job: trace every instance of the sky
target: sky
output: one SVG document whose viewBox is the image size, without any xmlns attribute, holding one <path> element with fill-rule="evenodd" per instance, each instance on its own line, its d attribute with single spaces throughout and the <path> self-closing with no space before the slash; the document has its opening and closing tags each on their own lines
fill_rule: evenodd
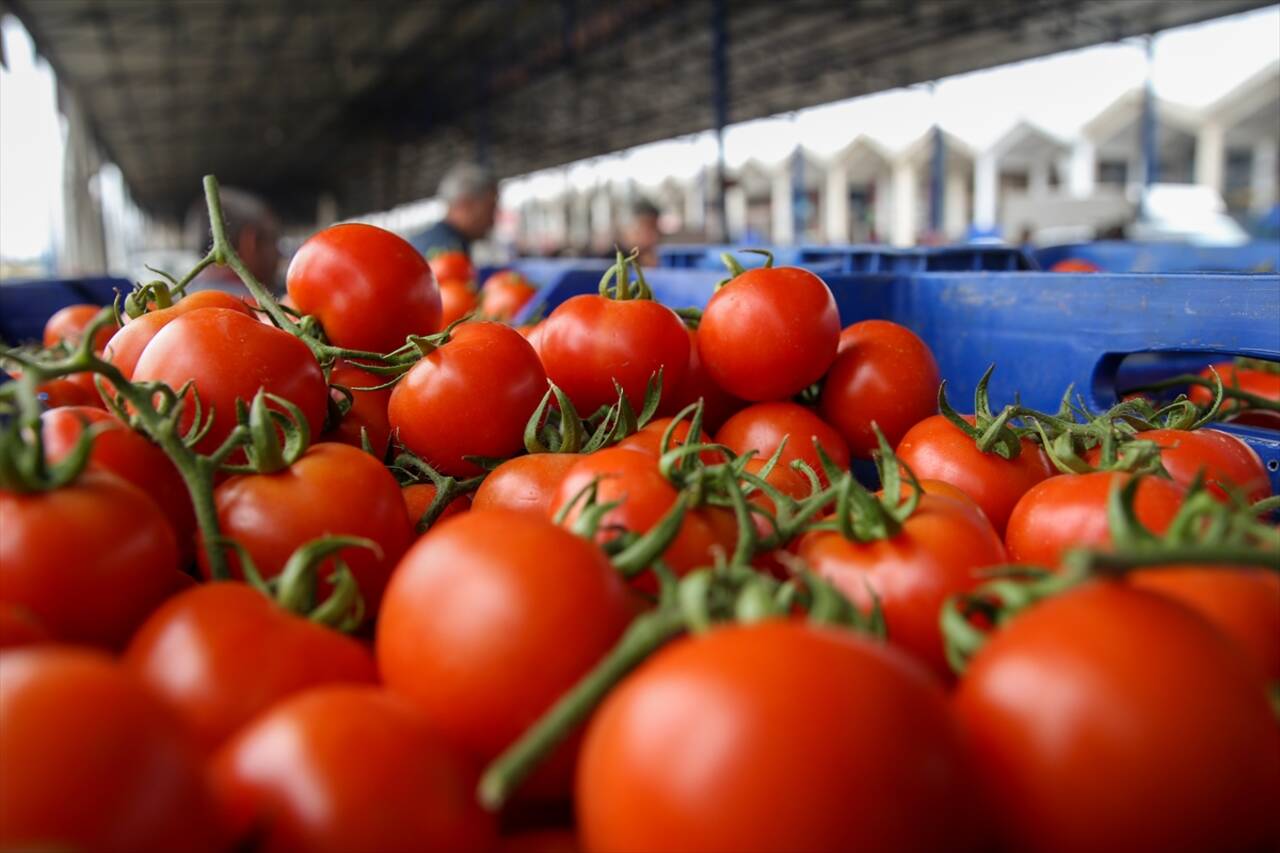
<svg viewBox="0 0 1280 853">
<path fill-rule="evenodd" d="M 1143 41 L 1132 39 L 944 79 L 930 92 L 928 85 L 895 90 L 729 127 L 725 134 L 726 160 L 731 169 L 753 157 L 768 162 L 785 158 L 799 142 L 819 156 L 829 155 L 848 143 L 851 132 L 865 131 L 891 149 L 908 145 L 936 121 L 976 149 L 984 148 L 1022 118 L 1068 139 L 1115 98 L 1144 81 L 1147 63 Z M 33 258 L 51 252 L 61 228 L 61 186 L 62 132 L 55 108 L 53 75 L 34 54 L 31 42 L 15 19 L 7 16 L 0 30 L 8 69 L 0 69 L 0 258 Z M 1193 107 L 1204 107 L 1273 61 L 1280 60 L 1280 5 L 1162 33 L 1155 38 L 1152 83 L 1161 97 Z M 716 157 L 716 145 L 710 132 L 654 144 L 503 182 L 503 204 L 514 205 L 527 198 L 551 196 L 569 186 L 586 187 L 606 180 L 631 178 L 652 187 L 668 176 L 690 177 Z M 415 215 L 436 207 L 418 202 L 410 207 Z"/>
</svg>

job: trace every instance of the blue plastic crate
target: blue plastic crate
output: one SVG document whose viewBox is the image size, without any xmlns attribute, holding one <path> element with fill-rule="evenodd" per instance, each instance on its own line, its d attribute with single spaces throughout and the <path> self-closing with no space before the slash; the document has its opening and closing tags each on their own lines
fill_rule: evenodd
<svg viewBox="0 0 1280 853">
<path fill-rule="evenodd" d="M 770 247 L 777 265 L 799 265 L 824 273 L 873 273 L 943 271 L 1012 271 L 1037 269 L 1035 261 L 1019 247 L 1004 245 L 961 245 L 934 247 L 897 248 L 875 244 L 858 245 Z M 724 271 L 721 254 L 731 252 L 747 268 L 762 265 L 762 256 L 741 252 L 742 247 L 719 245 L 673 245 L 659 247 L 659 267 L 670 269 L 698 269 Z"/>
<path fill-rule="evenodd" d="M 110 277 L 24 280 L 0 282 L 0 338 L 11 345 L 40 340 L 46 322 L 52 314 L 64 307 L 80 303 L 103 305 L 111 304 L 117 293 L 127 294 L 133 285 L 126 279 Z"/>
<path fill-rule="evenodd" d="M 1280 271 L 1280 240 L 1256 240 L 1239 246 L 1198 246 L 1187 243 L 1155 242 L 1103 241 L 1047 247 L 1035 251 L 1035 256 L 1041 268 L 1047 270 L 1061 261 L 1072 259 L 1086 261 L 1106 272 L 1161 273 L 1200 272 L 1229 272 L 1260 273 Z"/>
</svg>

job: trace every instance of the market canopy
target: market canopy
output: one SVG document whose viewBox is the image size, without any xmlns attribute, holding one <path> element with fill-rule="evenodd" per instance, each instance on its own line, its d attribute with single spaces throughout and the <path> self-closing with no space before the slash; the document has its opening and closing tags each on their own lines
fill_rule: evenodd
<svg viewBox="0 0 1280 853">
<path fill-rule="evenodd" d="M 741 121 L 1266 6 L 1267 0 L 1218 0 L 1212 3 L 1171 3 L 1164 0 L 872 0 L 773 2 L 769 0 L 645 0 L 533 2 L 467 0 L 328 2 L 289 0 L 1 0 L 19 17 L 83 110 L 93 135 L 122 170 L 139 204 L 166 217 L 186 209 L 204 172 L 260 192 L 300 218 L 309 218 L 319 193 L 334 193 L 344 214 L 375 210 L 431 195 L 445 167 L 461 157 L 488 160 L 500 175 L 512 175 L 717 126 L 717 119 Z"/>
</svg>

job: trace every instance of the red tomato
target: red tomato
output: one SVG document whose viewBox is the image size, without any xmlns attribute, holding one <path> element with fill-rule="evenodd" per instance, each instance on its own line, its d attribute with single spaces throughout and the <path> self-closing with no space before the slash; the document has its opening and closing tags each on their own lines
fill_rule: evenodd
<svg viewBox="0 0 1280 853">
<path fill-rule="evenodd" d="M 860 608 L 868 609 L 877 601 L 884 615 L 890 642 L 911 653 L 945 679 L 951 677 L 939 625 L 940 607 L 949 596 L 969 591 L 985 580 L 979 570 L 1006 562 L 1006 551 L 987 519 L 969 504 L 924 493 L 914 513 L 891 538 L 866 542 L 851 541 L 836 532 L 816 532 L 801 539 L 800 554 L 813 571 L 830 581 Z"/>
<path fill-rule="evenodd" d="M 1164 567 L 1130 573 L 1127 577 L 1131 585 L 1162 594 L 1179 601 L 1201 614 L 1235 642 L 1256 665 L 1259 672 L 1268 683 L 1280 682 L 1280 580 L 1272 571 L 1220 567 L 1186 566 L 1182 567 Z"/>
<path fill-rule="evenodd" d="M 363 447 L 361 435 L 362 429 L 367 433 L 371 445 L 380 458 L 385 454 L 390 438 L 390 427 L 388 411 L 391 388 L 369 391 L 355 389 L 375 387 L 387 383 L 387 378 L 373 374 L 353 365 L 342 363 L 334 366 L 330 372 L 329 385 L 341 385 L 351 391 L 351 407 L 338 425 L 327 432 L 323 440 L 339 442 L 359 448 Z M 342 397 L 341 393 L 330 390 L 335 400 Z"/>
<path fill-rule="evenodd" d="M 621 440 L 616 446 L 643 451 L 658 459 L 663 455 L 662 438 L 673 421 L 672 417 L 663 417 L 652 421 L 635 433 Z M 673 430 L 668 450 L 674 449 L 689 443 L 691 423 L 688 419 L 682 419 Z M 700 456 L 706 464 L 711 465 L 724 461 L 723 454 L 717 451 L 703 451 Z M 698 439 L 698 443 L 710 443 L 711 439 L 704 431 Z"/>
<path fill-rule="evenodd" d="M 756 268 L 740 274 L 715 293 L 709 301 L 699 325 L 698 344 L 701 358 L 714 382 L 731 394 L 749 402 L 787 399 L 819 380 L 835 360 L 840 331 L 838 310 L 830 290 L 819 277 L 801 268 Z"/>
<path fill-rule="evenodd" d="M 530 345 L 534 347 L 535 351 L 539 351 L 542 335 L 545 330 L 544 323 L 540 321 L 536 323 L 517 327 L 517 331 L 529 341 Z"/>
<path fill-rule="evenodd" d="M 502 463 L 485 478 L 473 496 L 472 509 L 503 509 L 527 511 L 542 517 L 549 517 L 558 487 L 567 471 L 582 457 L 578 454 L 556 453 L 537 453 L 512 458 Z"/>
<path fill-rule="evenodd" d="M 255 316 L 245 302 L 225 292 L 209 290 L 197 292 L 183 298 L 168 308 L 151 311 L 131 320 L 110 338 L 104 350 L 105 359 L 115 365 L 127 379 L 132 379 L 134 369 L 145 348 L 161 329 L 182 315 L 201 308 L 217 307 L 237 311 L 251 317 Z"/>
<path fill-rule="evenodd" d="M 96 390 L 88 390 L 78 378 L 86 374 L 71 374 L 73 375 L 53 379 L 41 384 L 37 388 L 37 394 L 41 396 L 46 409 L 56 409 L 64 407 L 91 407 L 101 409 L 102 403 Z"/>
<path fill-rule="evenodd" d="M 477 306 L 477 297 L 469 284 L 459 281 L 443 281 L 440 285 L 440 292 L 442 307 L 441 328 L 445 327 L 473 312 Z"/>
<path fill-rule="evenodd" d="M 1274 401 L 1280 401 L 1280 373 L 1248 368 L 1239 368 L 1232 362 L 1219 362 L 1210 366 L 1217 372 L 1225 387 L 1238 389 Z M 1276 429 L 1280 429 L 1280 414 L 1266 411 L 1255 411 L 1231 417 L 1234 422 Z M 1214 399 L 1213 391 L 1208 388 L 1196 385 L 1189 388 L 1188 397 L 1199 406 L 1208 406 Z M 1236 401 L 1225 399 L 1221 410 L 1228 414 L 1239 410 L 1240 404 Z M 1210 368 L 1205 368 L 1199 375 L 1206 379 L 1212 379 Z"/>
<path fill-rule="evenodd" d="M 703 400 L 703 423 L 705 428 L 711 431 L 718 430 L 729 416 L 745 407 L 747 403 L 735 397 L 715 383 L 707 370 L 699 353 L 696 330 L 687 329 L 690 341 L 690 359 L 683 381 L 677 386 L 664 386 L 662 401 L 658 410 L 662 415 L 674 415 L 699 399 Z"/>
<path fill-rule="evenodd" d="M 559 305 L 542 324 L 543 329 L 538 348 L 549 378 L 567 394 L 577 409 L 585 415 L 617 401 L 616 380 L 632 404 L 639 409 L 651 377 L 661 369 L 663 388 L 679 388 L 689 363 L 689 339 L 682 320 L 670 308 L 649 300 L 614 300 L 593 294 L 582 294 L 571 298 Z"/>
<path fill-rule="evenodd" d="M 211 766 L 215 789 L 237 839 L 267 853 L 304 850 L 319 853 L 343 853 L 347 851 L 484 850 L 496 843 L 494 820 L 479 808 L 473 793 L 478 768 L 430 728 L 406 701 L 379 688 L 336 684 L 311 690 L 281 701 L 243 730 L 219 752 Z"/>
<path fill-rule="evenodd" d="M 249 585 L 233 582 L 202 584 L 165 601 L 139 628 L 125 653 L 124 662 L 147 686 L 179 712 L 204 749 L 212 750 L 253 718 L 283 698 L 313 686 L 331 682 L 377 682 L 375 663 L 367 648 L 354 639 L 284 610 Z"/>
<path fill-rule="evenodd" d="M 413 538 L 413 529 L 398 484 L 388 470 L 372 456 L 343 444 L 319 443 L 308 449 L 293 465 L 275 473 L 239 475 L 229 478 L 214 490 L 222 536 L 234 539 L 246 549 L 263 579 L 278 575 L 295 549 L 312 540 L 331 534 L 369 538 L 381 548 L 380 555 L 363 548 L 346 548 L 338 553 L 357 580 L 369 620 L 373 618 L 392 569 Z M 197 554 L 202 572 L 209 577 L 209 567 L 202 547 Z M 326 580 L 332 572 L 332 561 L 327 561 L 319 576 Z M 229 551 L 227 560 L 238 576 L 238 558 Z"/>
<path fill-rule="evenodd" d="M 975 656 L 956 693 L 954 706 L 978 753 L 976 762 L 1008 849 L 1032 851 L 1183 851 L 1272 849 L 1278 839 L 1275 804 L 1280 801 L 1280 743 L 1267 699 L 1254 671 L 1235 648 L 1202 619 L 1166 598 L 1117 583 L 1094 583 L 1034 606 L 999 630 Z"/>
<path fill-rule="evenodd" d="M 432 504 L 437 493 L 436 485 L 429 483 L 417 483 L 403 486 L 401 490 L 409 519 L 415 526 Z M 436 519 L 436 524 L 451 516 L 465 512 L 471 507 L 471 498 L 464 494 L 453 499 L 447 504 Z"/>
<path fill-rule="evenodd" d="M 436 280 L 442 284 L 449 282 L 456 282 L 470 285 L 476 279 L 475 270 L 467 254 L 460 251 L 448 251 L 435 254 L 427 261 Z"/>
<path fill-rule="evenodd" d="M 301 313 L 317 316 L 331 342 L 341 347 L 387 353 L 403 345 L 408 335 L 428 335 L 441 329 L 441 302 L 435 279 L 425 260 L 406 240 L 388 231 L 367 224 L 350 223 L 331 226 L 312 236 L 301 246 L 290 263 L 286 277 L 288 293 Z"/>
<path fill-rule="evenodd" d="M 473 510 L 441 524 L 418 540 L 396 569 L 384 601 L 377 627 L 377 660 L 387 687 L 409 698 L 439 732 L 486 762 L 498 755 L 610 649 L 630 620 L 631 606 L 623 580 L 598 547 L 530 513 L 501 510 Z M 573 747 L 567 746 L 543 769 L 544 793 L 567 792 Z"/>
<path fill-rule="evenodd" d="M 537 293 L 537 288 L 531 284 L 519 273 L 513 270 L 502 270 L 493 274 L 485 281 L 480 294 L 480 309 L 485 316 L 506 322 L 510 321 Z"/>
<path fill-rule="evenodd" d="M 1087 260 L 1075 258 L 1068 258 L 1059 261 L 1052 265 L 1049 271 L 1057 273 L 1093 273 L 1100 272 L 1101 268 L 1096 264 Z"/>
<path fill-rule="evenodd" d="M 939 480 L 953 485 L 971 497 L 983 511 L 999 534 L 1003 534 L 1011 512 L 1023 494 L 1035 484 L 1055 474 L 1055 470 L 1040 445 L 1030 439 L 1022 439 L 1020 455 L 1010 461 L 993 452 L 985 453 L 979 450 L 974 441 L 941 415 L 935 415 L 920 422 L 910 429 L 896 448 L 896 456 L 920 478 Z"/>
<path fill-rule="evenodd" d="M 831 460 L 842 470 L 849 470 L 850 458 L 848 447 L 839 433 L 810 409 L 792 402 L 773 402 L 753 405 L 730 417 L 717 433 L 716 440 L 740 455 L 755 449 L 759 458 L 767 461 L 786 437 L 787 444 L 777 464 L 788 467 L 792 461 L 798 459 L 809 465 L 817 474 L 821 482 L 827 484 L 828 480 L 813 441 L 818 442 Z"/>
<path fill-rule="evenodd" d="M 63 381 L 79 387 L 82 391 L 85 401 L 83 405 L 97 409 L 106 410 L 96 383 L 96 375 L 88 370 L 67 375 L 63 380 L 53 380 L 54 382 Z M 106 383 L 109 389 L 110 384 Z"/>
<path fill-rule="evenodd" d="M 1005 542 L 1012 560 L 1052 568 L 1058 566 L 1063 555 L 1073 547 L 1106 547 L 1112 544 L 1107 509 L 1110 492 L 1121 487 L 1132 476 L 1114 471 L 1056 476 L 1031 488 L 1016 505 L 1008 521 Z M 1184 488 L 1170 481 L 1155 477 L 1144 477 L 1137 491 L 1135 506 L 1138 518 L 1144 526 L 1158 534 L 1165 531 L 1181 506 L 1185 495 Z"/>
<path fill-rule="evenodd" d="M 188 581 L 178 570 L 178 552 L 172 527 L 155 502 L 136 487 L 113 474 L 89 468 L 68 486 L 45 492 L 19 493 L 0 490 L 0 602 L 20 605 L 28 609 L 60 641 L 119 648 L 152 609 Z"/>
<path fill-rule="evenodd" d="M 967 494 L 952 484 L 940 480 L 922 479 L 917 481 L 922 492 L 926 494 L 951 498 L 982 512 L 981 507 Z M 912 488 L 911 484 L 904 477 L 900 487 L 900 496 L 904 499 L 908 496 Z M 981 513 L 985 519 L 985 513 Z"/>
<path fill-rule="evenodd" d="M 1188 488 L 1198 475 L 1203 473 L 1205 486 L 1214 494 L 1226 498 L 1229 490 L 1238 492 L 1252 503 L 1269 496 L 1271 492 L 1269 476 L 1265 466 L 1253 448 L 1239 438 L 1217 430 L 1201 429 L 1192 431 L 1161 429 L 1137 433 L 1137 438 L 1154 442 L 1161 448 L 1160 458 L 1165 469 L 1176 483 Z M 1094 448 L 1085 455 L 1085 461 L 1094 467 L 1100 463 L 1101 448 Z"/>
<path fill-rule="evenodd" d="M 907 327 L 883 320 L 868 320 L 848 326 L 840 335 L 840 353 L 827 374 L 822 391 L 820 409 L 823 419 L 838 429 L 855 457 L 869 459 L 879 445 L 871 425 L 877 424 L 890 444 L 895 445 L 914 424 L 936 413 L 940 379 L 937 364 L 929 347 Z"/>
<path fill-rule="evenodd" d="M 50 646 L 0 652 L 0 777 L 7 782 L 0 786 L 0 848 L 7 850 L 197 851 L 222 849 L 197 750 L 172 712 L 104 654 L 84 649 Z"/>
<path fill-rule="evenodd" d="M 63 308 L 55 312 L 47 321 L 43 331 L 43 346 L 52 347 L 63 341 L 72 347 L 78 346 L 83 337 L 84 331 L 102 310 L 104 306 L 89 304 L 75 304 Z M 98 352 L 102 351 L 112 336 L 120 327 L 114 322 L 109 322 L 95 333 L 94 350 Z"/>
<path fill-rule="evenodd" d="M 880 851 L 981 849 L 982 832 L 962 744 L 942 690 L 923 669 L 898 652 L 846 630 L 822 628 L 796 621 L 775 620 L 747 626 L 724 627 L 673 642 L 646 662 L 609 695 L 590 724 L 578 770 L 575 803 L 583 845 L 587 850 L 702 851 L 779 850 L 839 850 Z"/>
<path fill-rule="evenodd" d="M 6 601 L 0 601 L 0 650 L 46 642 L 52 639 L 48 631 L 28 608 Z"/>
<path fill-rule="evenodd" d="M 320 434 L 326 416 L 328 391 L 321 368 L 307 346 L 291 334 L 257 322 L 250 314 L 217 307 L 187 312 L 165 325 L 147 345 L 132 374 L 135 381 L 161 381 L 176 390 L 192 380 L 200 398 L 201 418 L 207 418 L 212 409 L 212 426 L 196 447 L 206 454 L 216 449 L 236 425 L 236 399 L 249 404 L 260 389 L 288 400 L 303 411 L 313 436 Z M 183 411 L 182 425 L 184 429 L 192 423 L 195 405 L 189 400 Z"/>
<path fill-rule="evenodd" d="M 519 453 L 524 447 L 524 429 L 546 390 L 546 375 L 534 349 L 513 328 L 497 323 L 467 323 L 455 329 L 449 341 L 416 364 L 394 388 L 389 405 L 389 420 L 404 446 L 430 463 L 437 471 L 454 476 L 473 476 L 482 470 L 466 456 L 501 458 Z"/>
<path fill-rule="evenodd" d="M 783 494 L 798 500 L 809 497 L 812 490 L 808 478 L 794 469 L 779 462 L 764 479 L 771 486 Z M 756 567 L 764 570 L 781 580 L 791 577 L 791 571 L 779 558 L 777 549 L 756 555 L 752 562 Z M 777 508 L 775 501 L 764 491 L 758 490 L 747 496 L 748 502 L 759 506 L 772 515 L 776 516 Z M 768 520 L 758 515 L 752 515 L 757 536 L 763 539 L 774 533 L 774 527 Z M 745 464 L 745 470 L 758 476 L 767 461 L 754 456 Z M 799 542 L 782 543 L 786 551 L 794 551 Z"/>
<path fill-rule="evenodd" d="M 102 430 L 94 437 L 90 458 L 91 463 L 116 475 L 136 486 L 154 500 L 172 525 L 182 564 L 189 563 L 193 553 L 196 522 L 189 492 L 177 469 L 163 450 L 116 418 L 99 409 L 83 407 L 65 407 L 42 414 L 42 435 L 47 461 L 58 462 L 73 451 L 86 425 Z"/>
</svg>

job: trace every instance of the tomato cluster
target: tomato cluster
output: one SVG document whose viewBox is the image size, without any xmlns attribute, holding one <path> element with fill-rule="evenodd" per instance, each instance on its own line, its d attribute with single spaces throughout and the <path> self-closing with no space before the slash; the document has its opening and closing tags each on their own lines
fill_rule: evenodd
<svg viewBox="0 0 1280 853">
<path fill-rule="evenodd" d="M 950 407 L 930 348 L 906 326 L 871 318 L 841 329 L 831 289 L 811 271 L 767 265 L 731 276 L 694 322 L 653 300 L 641 271 L 621 255 L 597 294 L 570 298 L 529 329 L 509 325 L 537 291 L 515 273 L 497 273 L 477 291 L 466 256 L 420 257 L 398 237 L 367 225 L 338 225 L 307 240 L 288 271 L 289 313 L 257 286 L 254 305 L 218 293 L 171 294 L 118 326 L 89 308 L 54 315 L 42 355 L 13 351 L 0 465 L 0 848 L 111 850 L 1262 850 L 1280 844 L 1280 740 L 1266 691 L 1280 682 L 1280 567 L 1267 472 L 1248 444 L 1204 425 L 1216 415 L 1247 419 L 1251 397 L 1130 401 L 1105 414 L 990 409 L 984 379 L 967 414 Z M 1221 368 L 1205 380 L 1266 396 L 1268 385 Z M 50 386 L 76 376 L 80 395 L 63 402 Z M 874 461 L 879 492 L 850 472 Z"/>
</svg>

